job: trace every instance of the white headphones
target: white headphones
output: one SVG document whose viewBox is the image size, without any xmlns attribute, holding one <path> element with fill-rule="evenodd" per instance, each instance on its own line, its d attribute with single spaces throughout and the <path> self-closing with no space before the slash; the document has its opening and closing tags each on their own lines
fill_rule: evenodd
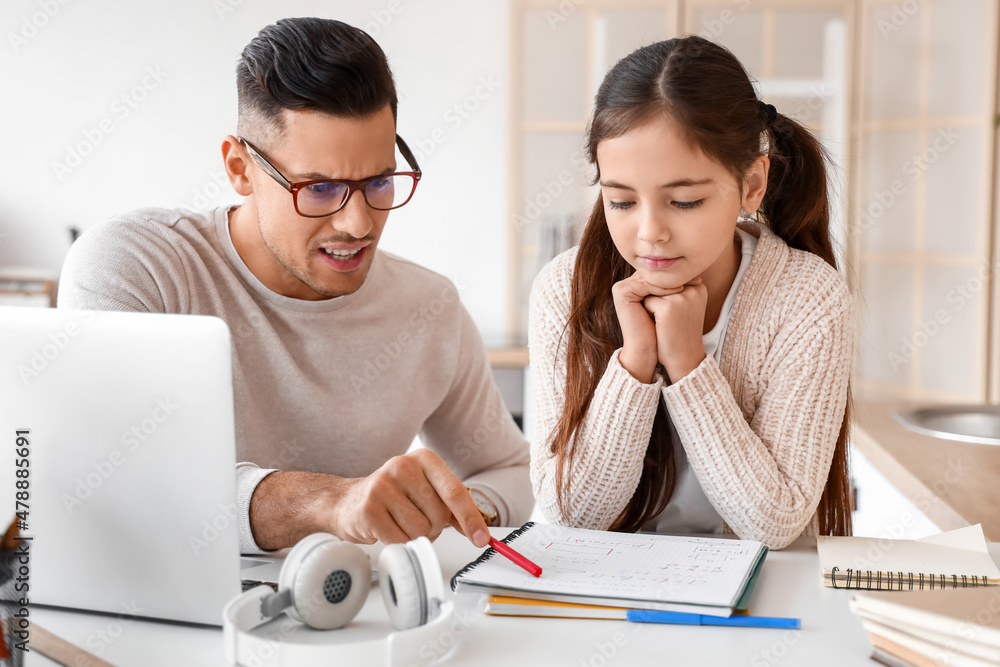
<svg viewBox="0 0 1000 667">
<path fill-rule="evenodd" d="M 439 637 L 448 632 L 454 613 L 454 602 L 444 600 L 444 586 L 438 560 L 429 540 L 422 537 L 407 543 L 385 546 L 379 557 L 379 583 L 386 608 L 395 631 L 384 637 L 348 643 L 341 636 L 324 643 L 325 633 L 310 632 L 303 624 L 315 630 L 333 630 L 346 626 L 364 605 L 371 586 L 371 567 L 368 556 L 357 546 L 327 533 L 316 533 L 303 539 L 291 550 L 280 572 L 278 593 L 265 584 L 250 589 L 228 603 L 223 612 L 224 646 L 227 663 L 246 667 L 281 666 L 307 667 L 334 664 L 426 665 L 441 658 Z M 283 610 L 290 617 L 267 632 L 250 633 L 254 628 L 278 616 Z"/>
</svg>

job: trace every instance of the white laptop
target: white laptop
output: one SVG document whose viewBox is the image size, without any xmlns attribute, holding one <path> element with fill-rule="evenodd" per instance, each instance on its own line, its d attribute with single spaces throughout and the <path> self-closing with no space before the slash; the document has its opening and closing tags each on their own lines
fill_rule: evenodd
<svg viewBox="0 0 1000 667">
<path fill-rule="evenodd" d="M 220 626 L 224 604 L 241 592 L 241 566 L 245 578 L 274 581 L 279 568 L 240 558 L 235 505 L 235 448 L 230 333 L 225 323 L 216 317 L 0 307 L 0 520 L 6 525 L 17 510 L 27 511 L 25 536 L 30 536 L 30 603 Z M 27 505 L 17 505 L 17 470 L 30 470 Z M 27 452 L 28 464 L 17 461 Z"/>
</svg>

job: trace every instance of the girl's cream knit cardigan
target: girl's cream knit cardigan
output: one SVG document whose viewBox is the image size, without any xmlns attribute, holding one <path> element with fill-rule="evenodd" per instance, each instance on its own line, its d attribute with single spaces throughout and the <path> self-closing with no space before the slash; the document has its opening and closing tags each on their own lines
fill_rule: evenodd
<svg viewBox="0 0 1000 667">
<path fill-rule="evenodd" d="M 790 248 L 766 227 L 752 222 L 740 226 L 760 239 L 733 305 L 719 365 L 710 355 L 690 374 L 668 387 L 661 378 L 652 384 L 639 383 L 620 364 L 614 351 L 573 444 L 577 451 L 573 469 L 567 471 L 571 489 L 565 516 L 557 509 L 555 481 L 556 461 L 550 450 L 553 432 L 564 405 L 566 364 L 565 328 L 569 315 L 576 247 L 557 256 L 536 277 L 530 300 L 529 342 L 531 362 L 531 478 L 534 494 L 544 514 L 553 522 L 606 530 L 631 499 L 639 480 L 658 401 L 663 397 L 693 470 L 711 503 L 735 535 L 781 549 L 803 533 L 817 531 L 816 508 L 824 488 L 844 414 L 853 357 L 854 321 L 851 295 L 844 277 L 816 255 Z"/>
</svg>

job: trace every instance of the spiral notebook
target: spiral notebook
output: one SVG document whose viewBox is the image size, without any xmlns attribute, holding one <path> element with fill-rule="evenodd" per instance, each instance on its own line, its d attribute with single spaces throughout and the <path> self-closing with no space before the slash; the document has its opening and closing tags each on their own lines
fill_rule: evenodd
<svg viewBox="0 0 1000 667">
<path fill-rule="evenodd" d="M 502 540 L 543 569 L 542 577 L 535 578 L 490 548 L 453 576 L 451 586 L 455 592 L 471 592 L 587 604 L 729 616 L 734 608 L 745 607 L 767 552 L 767 547 L 757 541 L 599 531 L 528 522 Z"/>
<path fill-rule="evenodd" d="M 1000 584 L 1000 572 L 989 554 L 985 538 L 980 523 L 975 525 L 915 540 L 896 540 L 884 538 L 856 537 L 817 537 L 817 544 L 824 586 L 834 588 L 846 588 L 862 590 L 916 590 L 950 588 L 966 588 Z"/>
</svg>

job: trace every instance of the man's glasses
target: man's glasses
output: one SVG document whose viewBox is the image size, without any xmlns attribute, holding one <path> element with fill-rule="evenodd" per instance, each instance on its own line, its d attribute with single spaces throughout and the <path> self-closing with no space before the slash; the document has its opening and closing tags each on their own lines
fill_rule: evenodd
<svg viewBox="0 0 1000 667">
<path fill-rule="evenodd" d="M 238 138 L 257 165 L 292 194 L 295 209 L 300 216 L 313 218 L 329 216 L 341 210 L 355 191 L 360 190 L 368 206 L 377 210 L 391 210 L 403 206 L 411 199 L 422 174 L 412 153 L 400 136 L 396 135 L 396 142 L 402 155 L 407 161 L 412 171 L 375 176 L 357 181 L 338 179 L 291 182 L 285 177 L 256 149 L 242 137 Z"/>
</svg>

